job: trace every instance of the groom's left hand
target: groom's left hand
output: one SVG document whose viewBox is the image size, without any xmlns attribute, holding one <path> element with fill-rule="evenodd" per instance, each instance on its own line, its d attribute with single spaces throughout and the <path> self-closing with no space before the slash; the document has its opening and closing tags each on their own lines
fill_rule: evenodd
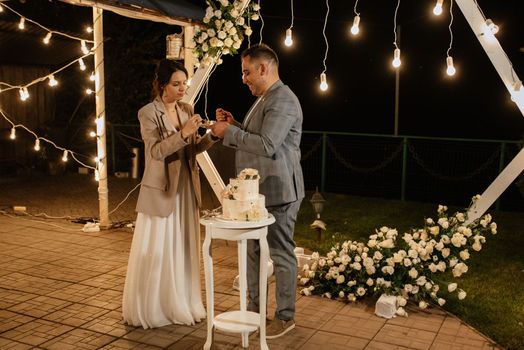
<svg viewBox="0 0 524 350">
<path fill-rule="evenodd" d="M 211 128 L 211 132 L 213 136 L 221 138 L 224 138 L 225 132 L 227 128 L 228 128 L 230 124 L 228 122 L 224 121 L 218 121 L 212 125 Z"/>
</svg>

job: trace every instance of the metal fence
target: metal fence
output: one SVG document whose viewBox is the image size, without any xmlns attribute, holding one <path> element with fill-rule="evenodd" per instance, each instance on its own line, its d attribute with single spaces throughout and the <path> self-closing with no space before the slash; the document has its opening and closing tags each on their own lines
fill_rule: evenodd
<svg viewBox="0 0 524 350">
<path fill-rule="evenodd" d="M 517 141 L 419 137 L 415 136 L 398 136 L 312 131 L 304 131 L 301 145 L 303 170 L 306 189 L 313 190 L 318 187 L 321 192 L 327 192 L 372 197 L 419 201 L 464 206 L 468 206 L 473 195 L 482 193 L 520 150 L 521 144 Z M 110 165 L 113 171 L 129 170 L 132 153 L 131 149 L 135 147 L 143 148 L 141 144 L 138 125 L 110 125 L 109 129 L 110 155 Z M 513 210 L 524 210 L 524 200 L 516 181 L 503 194 L 496 203 L 496 209 Z"/>
</svg>

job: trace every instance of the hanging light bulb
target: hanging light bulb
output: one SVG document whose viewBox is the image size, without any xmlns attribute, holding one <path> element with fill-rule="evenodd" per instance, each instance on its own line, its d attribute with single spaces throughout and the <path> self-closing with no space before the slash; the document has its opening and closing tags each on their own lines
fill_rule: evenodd
<svg viewBox="0 0 524 350">
<path fill-rule="evenodd" d="M 401 63 L 400 56 L 400 49 L 396 48 L 394 51 L 394 58 L 392 62 L 393 67 L 397 68 L 400 67 Z"/>
<path fill-rule="evenodd" d="M 98 169 L 95 169 L 95 181 L 99 182 L 100 178 L 99 172 Z"/>
<path fill-rule="evenodd" d="M 87 95 L 91 95 L 93 92 L 93 90 L 89 88 L 88 87 L 85 91 L 85 92 Z"/>
<path fill-rule="evenodd" d="M 81 40 L 81 49 L 84 54 L 88 54 L 89 53 L 89 49 L 87 47 L 85 40 Z"/>
<path fill-rule="evenodd" d="M 63 154 L 62 159 L 63 162 L 67 162 L 68 160 L 68 150 L 64 150 Z"/>
<path fill-rule="evenodd" d="M 95 137 L 97 136 L 95 131 L 90 131 L 89 136 L 94 138 Z"/>
<path fill-rule="evenodd" d="M 491 19 L 486 19 L 486 21 L 485 23 L 490 31 L 493 35 L 497 34 L 499 30 L 499 27 L 495 24 L 494 23 Z"/>
<path fill-rule="evenodd" d="M 353 24 L 350 30 L 350 31 L 352 35 L 356 35 L 358 34 L 360 30 L 359 31 L 360 16 L 358 15 L 357 14 L 354 18 Z"/>
<path fill-rule="evenodd" d="M 92 72 L 89 78 L 90 81 L 95 81 L 96 77 L 94 72 Z"/>
<path fill-rule="evenodd" d="M 443 0 L 437 0 L 437 2 L 433 10 L 434 15 L 438 16 L 442 14 L 443 10 L 442 8 L 443 2 Z"/>
<path fill-rule="evenodd" d="M 49 80 L 48 85 L 52 87 L 56 86 L 58 85 L 58 81 L 55 79 L 53 74 L 52 73 L 49 77 Z"/>
<path fill-rule="evenodd" d="M 328 89 L 327 78 L 325 73 L 321 73 L 320 78 L 320 88 L 322 91 L 326 91 Z"/>
<path fill-rule="evenodd" d="M 34 149 L 35 151 L 39 151 L 40 149 L 40 140 L 37 138 L 35 141 Z"/>
<path fill-rule="evenodd" d="M 24 87 L 19 89 L 20 98 L 22 101 L 26 101 L 29 97 L 30 96 L 28 91 L 27 88 L 28 87 Z"/>
<path fill-rule="evenodd" d="M 284 44 L 288 47 L 292 46 L 293 44 L 292 34 L 292 30 L 293 29 L 289 28 L 286 30 L 286 34 Z"/>
<path fill-rule="evenodd" d="M 448 56 L 446 59 L 447 64 L 447 68 L 446 72 L 448 76 L 453 76 L 456 72 L 456 70 L 453 64 L 453 60 L 451 56 Z"/>
<path fill-rule="evenodd" d="M 0 3 L 0 13 L 4 11 L 3 7 L 2 7 Z"/>
<path fill-rule="evenodd" d="M 84 71 L 86 68 L 85 64 L 82 58 L 79 58 L 78 62 L 81 70 Z"/>
<path fill-rule="evenodd" d="M 52 36 L 52 33 L 50 32 L 49 31 L 45 37 L 44 36 L 43 43 L 47 45 L 48 45 Z"/>
<path fill-rule="evenodd" d="M 93 32 L 93 28 L 90 26 L 86 26 L 86 29 L 85 29 L 87 33 L 92 33 Z"/>
<path fill-rule="evenodd" d="M 18 27 L 20 30 L 24 30 L 25 28 L 25 19 L 26 18 L 22 17 L 21 16 L 20 21 L 18 25 Z"/>
<path fill-rule="evenodd" d="M 17 128 L 13 127 L 11 129 L 10 135 L 10 139 L 14 140 L 16 137 L 16 129 Z"/>
</svg>

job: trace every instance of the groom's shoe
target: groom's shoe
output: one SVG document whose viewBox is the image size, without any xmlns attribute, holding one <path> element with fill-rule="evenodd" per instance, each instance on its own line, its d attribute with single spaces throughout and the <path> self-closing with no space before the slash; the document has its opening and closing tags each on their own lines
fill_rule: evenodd
<svg viewBox="0 0 524 350">
<path fill-rule="evenodd" d="M 281 320 L 276 317 L 267 325 L 266 331 L 266 339 L 274 339 L 284 335 L 290 331 L 295 328 L 295 324 L 294 320 Z"/>
</svg>

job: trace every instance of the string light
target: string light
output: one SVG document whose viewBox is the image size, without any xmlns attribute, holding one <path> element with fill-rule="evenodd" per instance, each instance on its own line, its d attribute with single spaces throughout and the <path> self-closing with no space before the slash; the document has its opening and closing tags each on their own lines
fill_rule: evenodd
<svg viewBox="0 0 524 350">
<path fill-rule="evenodd" d="M 290 27 L 286 30 L 285 40 L 284 42 L 285 46 L 290 47 L 293 45 L 292 32 L 292 30 L 294 22 L 294 11 L 293 0 L 290 0 L 291 6 L 291 23 Z"/>
<path fill-rule="evenodd" d="M 93 71 L 89 77 L 90 82 L 91 81 L 95 81 L 96 80 L 96 76 L 94 72 Z"/>
<path fill-rule="evenodd" d="M 485 23 L 489 30 L 493 35 L 497 34 L 499 30 L 499 27 L 490 19 L 486 19 Z"/>
<path fill-rule="evenodd" d="M 10 135 L 10 139 L 14 140 L 15 138 L 16 140 L 16 129 L 17 128 L 13 127 L 11 129 Z"/>
<path fill-rule="evenodd" d="M 2 6 L 0 2 L 0 13 L 4 11 L 4 10 Z"/>
<path fill-rule="evenodd" d="M 93 90 L 89 88 L 88 87 L 85 91 L 85 92 L 87 95 L 91 95 L 93 92 Z"/>
<path fill-rule="evenodd" d="M 44 37 L 43 42 L 44 44 L 48 45 L 50 42 L 50 40 L 52 36 L 52 32 L 48 32 L 46 36 Z"/>
<path fill-rule="evenodd" d="M 89 136 L 94 138 L 95 137 L 97 136 L 96 132 L 94 131 L 90 131 Z"/>
<path fill-rule="evenodd" d="M 80 58 L 78 59 L 78 63 L 79 65 L 81 70 L 84 71 L 86 68 L 85 64 L 82 58 Z"/>
<path fill-rule="evenodd" d="M 64 150 L 63 153 L 62 160 L 63 162 L 67 162 L 68 160 L 68 150 Z"/>
<path fill-rule="evenodd" d="M 456 71 L 456 70 L 453 63 L 453 59 L 450 55 L 450 52 L 452 48 L 453 40 L 453 33 L 452 29 L 453 19 L 453 0 L 451 0 L 450 5 L 450 22 L 448 28 L 450 35 L 450 41 L 449 46 L 446 53 L 447 57 L 446 58 L 446 66 L 447 64 L 446 75 L 451 76 L 455 75 Z"/>
<path fill-rule="evenodd" d="M 326 27 L 329 14 L 330 10 L 329 4 L 329 0 L 326 0 L 326 13 L 324 21 L 323 31 L 322 31 L 326 46 L 326 48 L 324 57 L 323 62 L 324 69 L 320 75 L 320 86 L 319 86 L 321 91 L 325 91 L 328 89 L 327 78 L 326 74 L 327 68 L 326 62 L 329 49 L 329 43 L 326 34 Z"/>
<path fill-rule="evenodd" d="M 49 80 L 48 85 L 52 87 L 56 86 L 58 85 L 58 81 L 55 79 L 53 74 L 52 73 L 49 77 Z"/>
<path fill-rule="evenodd" d="M 24 30 L 25 28 L 25 18 L 23 17 L 21 17 L 19 22 L 18 27 L 20 30 Z"/>
<path fill-rule="evenodd" d="M 360 13 L 357 12 L 357 8 L 358 0 L 356 0 L 354 5 L 354 9 L 355 17 L 354 17 L 352 26 L 350 30 L 351 34 L 355 36 L 356 35 L 358 35 L 360 31 L 359 27 L 360 19 Z"/>
<path fill-rule="evenodd" d="M 443 0 L 437 0 L 437 2 L 433 10 L 433 14 L 437 16 L 440 16 L 442 14 L 443 10 L 442 6 L 443 4 Z"/>
<path fill-rule="evenodd" d="M 93 32 L 93 28 L 90 26 L 86 26 L 86 29 L 85 29 L 87 33 L 92 33 Z"/>
<path fill-rule="evenodd" d="M 394 68 L 399 68 L 401 64 L 400 54 L 400 50 L 397 44 L 397 23 L 396 25 L 398 11 L 400 4 L 400 0 L 398 0 L 394 15 L 394 43 L 393 43 L 395 47 L 394 54 L 394 59 L 392 60 L 392 64 Z"/>
<path fill-rule="evenodd" d="M 87 47 L 86 42 L 85 40 L 81 40 L 81 48 L 82 52 L 84 55 L 89 53 L 89 49 Z"/>
<path fill-rule="evenodd" d="M 24 87 L 19 89 L 20 98 L 22 101 L 26 101 L 30 96 L 27 87 Z"/>
<path fill-rule="evenodd" d="M 34 148 L 35 151 L 39 151 L 41 149 L 40 146 L 40 139 L 38 138 L 36 138 Z"/>
</svg>

